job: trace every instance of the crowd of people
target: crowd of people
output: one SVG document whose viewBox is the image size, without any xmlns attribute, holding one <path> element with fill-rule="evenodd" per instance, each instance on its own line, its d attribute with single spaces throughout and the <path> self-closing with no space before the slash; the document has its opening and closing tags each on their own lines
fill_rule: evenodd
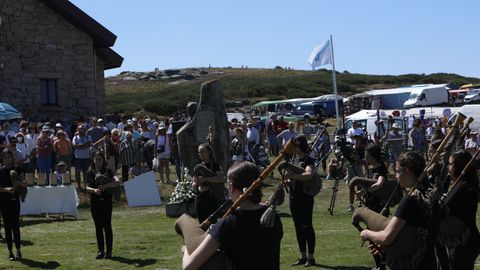
<svg viewBox="0 0 480 270">
<path fill-rule="evenodd" d="M 130 119 L 123 115 L 117 121 L 106 121 L 101 118 L 92 117 L 87 121 L 82 118 L 72 123 L 39 122 L 15 121 L 12 125 L 8 122 L 4 122 L 0 129 L 0 150 L 9 149 L 13 152 L 16 165 L 20 166 L 26 174 L 36 172 L 45 174 L 48 186 L 49 175 L 57 170 L 57 166 L 60 162 L 66 166 L 66 170 L 70 172 L 73 166 L 77 187 L 81 190 L 85 190 L 86 184 L 86 173 L 92 161 L 92 152 L 101 150 L 105 156 L 107 167 L 114 172 L 121 168 L 121 180 L 126 182 L 131 175 L 137 175 L 142 171 L 155 167 L 159 171 L 162 182 L 170 182 L 169 160 L 178 159 L 172 133 L 171 118 L 163 121 L 156 121 L 147 117 L 139 119 L 134 117 Z M 152 163 L 156 158 L 159 162 Z"/>
<path fill-rule="evenodd" d="M 284 185 L 290 189 L 289 202 L 300 256 L 292 265 L 314 266 L 316 238 L 312 217 L 315 194 L 307 186 L 319 176 L 318 167 L 322 165 L 324 179 L 337 178 L 344 174 L 350 189 L 349 212 L 354 210 L 355 195 L 360 199 L 362 206 L 384 215 L 384 208 L 388 209 L 393 195 L 397 190 L 412 189 L 410 193 L 398 199 L 398 207 L 384 230 L 363 230 L 360 234 L 362 240 L 369 240 L 377 269 L 386 269 L 386 264 L 395 269 L 437 269 L 437 263 L 446 269 L 472 269 L 480 250 L 480 236 L 475 222 L 480 192 L 476 166 L 463 170 L 480 145 L 475 132 L 467 128 L 463 129 L 448 161 L 448 179 L 439 184 L 438 177 L 426 178 L 422 176 L 426 161 L 434 155 L 450 128 L 446 120 L 428 121 L 420 119 L 412 121 L 410 125 L 401 126 L 391 118 L 376 121 L 376 131 L 370 135 L 357 121 L 344 133 L 351 149 L 348 154 L 346 166 L 340 169 L 337 155 L 332 155 L 327 167 L 327 156 L 333 148 L 340 150 L 327 131 L 328 125 L 319 124 L 286 122 L 283 118 L 273 115 L 264 121 L 256 116 L 229 122 L 232 167 L 223 169 L 215 159 L 213 139 L 198 147 L 198 163 L 193 172 L 193 187 L 197 195 L 195 203 L 199 222 L 205 221 L 229 196 L 232 201 L 245 196 L 245 191 L 269 163 L 269 157 L 275 158 L 289 141 L 295 140 L 295 166 L 280 171 Z M 77 188 L 90 194 L 92 216 L 95 224 L 98 249 L 97 259 L 112 258 L 113 234 L 111 224 L 113 190 L 134 175 L 153 169 L 158 171 L 161 182 L 170 183 L 170 164 L 175 164 L 178 179 L 180 179 L 178 148 L 170 119 L 159 121 L 145 117 L 137 119 L 121 116 L 118 121 L 106 121 L 100 118 L 80 119 L 72 124 L 51 122 L 33 123 L 22 121 L 14 126 L 5 121 L 0 132 L 0 146 L 2 153 L 0 175 L 0 208 L 5 224 L 5 231 L 10 260 L 21 258 L 20 246 L 19 213 L 22 187 L 27 187 L 20 174 L 37 172 L 49 180 L 49 174 L 54 172 L 59 176 L 74 169 Z M 260 264 L 265 269 L 279 269 L 279 257 L 283 228 L 277 214 L 273 228 L 265 228 L 259 219 L 269 206 L 261 202 L 262 193 L 260 188 L 248 194 L 247 198 L 229 218 L 220 221 L 208 231 L 208 235 L 198 249 L 192 253 L 184 252 L 183 268 L 196 269 L 220 248 L 239 269 L 253 269 Z M 469 231 L 459 239 L 444 241 L 432 240 L 435 211 L 433 193 L 434 187 L 449 195 L 445 202 L 450 216 L 460 219 Z M 393 244 L 404 226 L 416 226 L 423 235 L 425 243 L 419 250 L 418 260 L 406 268 L 404 263 L 392 260 L 382 247 Z M 251 250 L 238 249 L 253 240 L 258 244 L 258 260 L 253 257 Z M 449 188 L 461 174 L 463 178 L 461 184 L 455 184 L 453 193 Z M 392 179 L 393 173 L 397 177 L 400 189 Z M 101 182 L 99 175 L 112 181 Z M 12 253 L 13 241 L 18 253 Z M 337 173 L 345 168 L 346 174 Z M 260 252 L 269 249 L 268 255 Z M 115 176 L 118 169 L 121 177 Z"/>
<path fill-rule="evenodd" d="M 170 183 L 169 163 L 178 157 L 174 143 L 170 118 L 160 122 L 146 117 L 139 119 L 133 118 L 129 119 L 122 114 L 117 123 L 94 117 L 86 121 L 82 118 L 72 123 L 64 123 L 49 121 L 42 123 L 23 121 L 4 122 L 0 127 L 0 211 L 4 222 L 6 243 L 9 253 L 9 260 L 22 259 L 19 221 L 20 211 L 20 200 L 25 199 L 27 187 L 27 175 L 36 173 L 36 185 L 59 185 L 64 183 L 63 178 L 74 169 L 77 189 L 90 194 L 90 207 L 95 226 L 98 249 L 97 259 L 112 258 L 113 233 L 111 224 L 112 208 L 112 200 L 117 194 L 113 191 L 132 176 L 138 175 L 147 170 L 158 169 L 162 183 Z M 121 169 L 121 177 L 116 177 L 116 172 Z M 12 250 L 14 242 L 17 251 L 15 255 Z"/>
</svg>

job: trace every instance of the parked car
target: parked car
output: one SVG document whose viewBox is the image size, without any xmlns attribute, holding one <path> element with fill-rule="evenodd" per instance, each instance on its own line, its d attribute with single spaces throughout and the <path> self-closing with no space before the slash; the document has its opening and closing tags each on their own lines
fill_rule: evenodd
<svg viewBox="0 0 480 270">
<path fill-rule="evenodd" d="M 290 114 L 293 116 L 296 116 L 300 118 L 307 119 L 311 122 L 314 123 L 319 123 L 323 121 L 325 117 L 326 103 L 324 102 L 307 102 L 303 103 L 300 103 L 302 104 L 296 106 Z"/>
<path fill-rule="evenodd" d="M 480 89 L 472 89 L 465 95 L 464 100 L 465 103 L 480 103 Z"/>
</svg>

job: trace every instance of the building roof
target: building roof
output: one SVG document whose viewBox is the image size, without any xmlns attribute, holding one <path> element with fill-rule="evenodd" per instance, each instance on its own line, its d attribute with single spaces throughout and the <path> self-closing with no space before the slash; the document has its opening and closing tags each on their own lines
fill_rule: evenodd
<svg viewBox="0 0 480 270">
<path fill-rule="evenodd" d="M 104 69 L 108 69 L 120 67 L 123 61 L 123 57 L 116 53 L 111 48 L 115 43 L 117 36 L 80 9 L 68 0 L 38 0 L 53 10 L 74 26 L 84 32 L 92 38 L 94 43 L 94 47 L 97 51 L 97 55 L 105 61 Z"/>
</svg>

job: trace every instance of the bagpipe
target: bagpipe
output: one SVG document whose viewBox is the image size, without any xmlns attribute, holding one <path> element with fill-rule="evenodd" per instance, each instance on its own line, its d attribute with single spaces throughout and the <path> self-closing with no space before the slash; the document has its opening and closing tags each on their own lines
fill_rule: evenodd
<svg viewBox="0 0 480 270">
<path fill-rule="evenodd" d="M 10 178 L 12 185 L 17 193 L 18 193 L 22 203 L 23 201 L 24 203 L 27 193 L 28 189 L 25 182 L 21 180 L 18 173 L 14 170 L 10 170 Z"/>
<path fill-rule="evenodd" d="M 381 249 L 385 250 L 392 259 L 398 262 L 396 265 L 403 266 L 403 269 L 414 269 L 414 265 L 423 257 L 427 241 L 434 241 L 439 231 L 445 231 L 458 233 L 458 220 L 446 219 L 440 219 L 438 212 L 441 194 L 440 194 L 438 186 L 443 184 L 448 178 L 448 159 L 459 136 L 459 128 L 461 124 L 466 118 L 463 114 L 457 112 L 455 121 L 435 153 L 428 162 L 425 169 L 418 178 L 419 183 L 425 180 L 427 176 L 431 171 L 433 165 L 439 163 L 442 169 L 436 171 L 437 175 L 428 175 L 436 178 L 435 187 L 430 190 L 431 194 L 429 194 L 432 202 L 432 210 L 429 219 L 429 229 L 406 225 L 399 233 L 393 243 L 387 246 L 382 246 Z M 352 224 L 360 231 L 364 230 L 360 225 L 360 221 L 367 225 L 368 230 L 377 231 L 384 230 L 389 223 L 390 220 L 386 217 L 369 209 L 363 208 L 357 208 L 352 217 Z M 409 197 L 420 192 L 413 186 L 409 192 Z"/>
<path fill-rule="evenodd" d="M 175 224 L 175 230 L 182 238 L 187 251 L 190 255 L 200 245 L 207 235 L 206 231 L 217 217 L 215 216 L 221 213 L 225 207 L 231 203 L 229 199 L 217 209 L 212 215 L 200 224 L 193 218 L 185 214 L 178 219 Z M 286 157 L 294 154 L 297 147 L 297 143 L 293 138 L 284 147 L 280 154 L 260 175 L 244 192 L 235 202 L 234 201 L 222 217 L 225 218 L 233 213 L 240 205 L 245 200 L 246 200 L 255 189 L 259 188 L 263 180 L 267 178 L 270 174 L 280 163 Z M 226 256 L 220 252 L 216 252 L 213 256 L 208 259 L 201 269 L 233 269 L 233 266 Z"/>
<path fill-rule="evenodd" d="M 457 144 L 457 149 L 463 149 L 466 136 L 468 135 L 470 131 L 470 127 L 468 126 L 475 120 L 471 117 L 469 117 L 465 120 L 464 127 L 461 129 L 459 137 L 460 135 L 460 137 Z"/>
<path fill-rule="evenodd" d="M 285 197 L 285 193 L 289 191 L 290 186 L 284 178 L 285 171 L 295 174 L 301 174 L 305 172 L 305 168 L 290 163 L 290 160 L 287 156 L 284 161 L 281 161 L 278 167 L 281 177 L 281 181 L 266 203 L 269 208 L 265 212 L 261 219 L 262 226 L 273 227 L 274 223 L 274 214 L 277 206 L 283 204 Z M 315 159 L 315 163 L 313 171 L 314 172 L 311 180 L 300 182 L 305 193 L 311 196 L 316 196 L 320 191 L 322 187 L 322 182 L 320 177 L 317 172 L 317 167 L 321 164 L 322 158 L 317 152 L 317 147 L 319 150 L 322 146 L 319 142 L 326 131 L 326 127 L 316 132 L 314 139 L 308 142 L 309 148 L 307 152 L 307 155 Z"/>
<path fill-rule="evenodd" d="M 204 164 L 200 163 L 195 166 L 192 175 L 194 177 L 202 176 L 203 177 L 213 177 L 218 176 L 212 170 L 204 165 Z M 210 187 L 210 192 L 213 196 L 221 201 L 225 201 L 225 192 L 223 184 L 222 185 L 218 185 L 212 184 L 213 185 L 208 184 L 209 189 Z M 199 188 L 198 187 L 197 185 L 195 189 Z"/>
<path fill-rule="evenodd" d="M 388 208 L 396 205 L 400 202 L 404 195 L 404 190 L 400 188 L 398 182 L 393 180 L 386 180 L 381 188 L 376 190 L 371 190 L 370 187 L 376 182 L 376 178 L 372 179 L 359 177 L 354 177 L 349 184 L 350 189 L 356 188 L 360 188 L 361 192 L 356 195 L 363 194 L 360 199 L 364 205 L 370 208 L 382 206 L 384 207 L 378 209 L 378 212 L 381 212 L 384 216 L 388 215 Z M 378 205 L 373 205 L 368 201 L 376 201 Z"/>
<path fill-rule="evenodd" d="M 105 185 L 111 183 L 115 181 L 114 177 L 108 177 L 110 176 L 103 174 L 99 173 L 95 175 L 95 184 L 98 186 Z M 121 195 L 121 187 L 119 184 L 118 186 L 112 187 L 110 187 L 104 190 L 104 192 L 106 192 L 112 195 L 115 200 L 119 200 Z"/>
</svg>

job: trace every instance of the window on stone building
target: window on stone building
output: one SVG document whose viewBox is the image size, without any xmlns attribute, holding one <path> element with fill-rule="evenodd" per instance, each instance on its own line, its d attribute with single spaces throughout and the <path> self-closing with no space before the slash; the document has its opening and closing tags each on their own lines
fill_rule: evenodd
<svg viewBox="0 0 480 270">
<path fill-rule="evenodd" d="M 40 82 L 41 105 L 58 105 L 58 101 L 57 96 L 58 98 L 57 91 L 57 80 L 55 79 L 41 79 Z"/>
</svg>

